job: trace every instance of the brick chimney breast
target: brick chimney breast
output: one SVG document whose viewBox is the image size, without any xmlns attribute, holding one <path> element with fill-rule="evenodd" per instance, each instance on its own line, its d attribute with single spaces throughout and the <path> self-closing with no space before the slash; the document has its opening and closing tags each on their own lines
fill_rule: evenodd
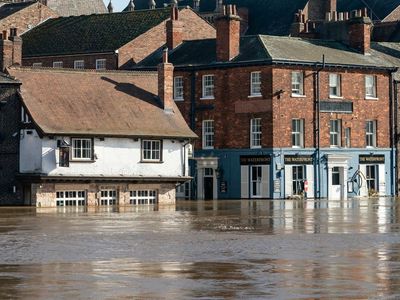
<svg viewBox="0 0 400 300">
<path fill-rule="evenodd" d="M 173 96 L 173 76 L 174 68 L 173 64 L 168 62 L 168 49 L 166 48 L 163 52 L 163 62 L 158 65 L 158 95 L 161 101 L 163 109 L 167 112 L 173 112 L 174 103 Z"/>
<path fill-rule="evenodd" d="M 227 5 L 222 8 L 222 14 L 215 18 L 215 25 L 217 33 L 216 42 L 216 55 L 217 61 L 230 61 L 238 55 L 240 51 L 240 18 L 237 14 L 236 7 L 235 5 Z"/>
<path fill-rule="evenodd" d="M 370 18 L 363 16 L 359 17 L 350 18 L 349 23 L 348 28 L 349 46 L 359 51 L 363 54 L 367 54 L 370 50 L 371 38 L 371 30 L 372 22 Z"/>
<path fill-rule="evenodd" d="M 182 43 L 183 39 L 183 22 L 179 20 L 179 11 L 178 6 L 175 5 L 171 6 L 171 13 L 170 18 L 166 23 L 166 31 L 167 47 L 171 50 L 175 48 L 180 44 Z"/>
</svg>

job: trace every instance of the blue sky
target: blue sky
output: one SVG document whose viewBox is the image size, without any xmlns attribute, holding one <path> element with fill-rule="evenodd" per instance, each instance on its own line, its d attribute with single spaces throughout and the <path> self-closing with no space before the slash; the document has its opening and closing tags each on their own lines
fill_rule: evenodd
<svg viewBox="0 0 400 300">
<path fill-rule="evenodd" d="M 121 10 L 126 7 L 129 2 L 129 0 L 112 0 L 113 5 L 114 9 L 115 12 L 119 11 L 123 11 Z M 106 6 L 108 5 L 109 1 L 110 0 L 103 0 Z"/>
</svg>

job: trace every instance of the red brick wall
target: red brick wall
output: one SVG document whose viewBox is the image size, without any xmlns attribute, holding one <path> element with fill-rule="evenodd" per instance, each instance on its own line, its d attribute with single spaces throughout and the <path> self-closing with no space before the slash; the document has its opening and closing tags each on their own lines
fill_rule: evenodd
<svg viewBox="0 0 400 300">
<path fill-rule="evenodd" d="M 306 97 L 300 98 L 291 97 L 291 72 L 296 69 L 284 68 L 273 68 L 268 66 L 248 67 L 219 70 L 200 71 L 196 72 L 196 111 L 195 132 L 200 138 L 195 145 L 197 149 L 201 148 L 202 120 L 213 119 L 215 128 L 215 148 L 249 148 L 250 140 L 250 118 L 262 118 L 262 148 L 268 148 L 291 147 L 291 121 L 295 118 L 301 118 L 305 120 L 305 147 L 314 147 L 314 75 L 311 69 L 305 70 L 304 88 Z M 320 113 L 321 133 L 321 147 L 330 147 L 329 124 L 330 119 L 342 119 L 342 146 L 344 142 L 344 128 L 351 127 L 351 147 L 356 148 L 365 148 L 365 120 L 377 120 L 377 144 L 379 148 L 390 147 L 389 126 L 389 76 L 384 74 L 376 74 L 377 78 L 378 100 L 365 100 L 365 73 L 340 70 L 342 82 L 341 86 L 343 99 L 353 101 L 353 114 Z M 190 116 L 191 82 L 190 73 L 177 71 L 174 76 L 184 76 L 184 100 L 176 102 L 186 120 L 190 125 Z M 206 74 L 215 74 L 215 100 L 201 100 L 202 88 L 201 77 Z M 262 71 L 262 97 L 249 98 L 250 90 L 250 75 L 251 71 Z M 328 76 L 329 72 L 320 72 L 320 100 L 329 100 Z M 206 109 L 204 105 L 213 105 L 215 109 Z"/>
<path fill-rule="evenodd" d="M 161 47 L 166 43 L 166 21 L 156 26 L 119 49 L 119 68 L 123 69 L 130 66 L 133 63 L 137 63 Z M 190 9 L 184 9 L 179 11 L 179 20 L 181 20 L 183 24 L 183 40 L 191 40 L 211 38 L 215 38 L 216 36 L 215 28 Z"/>
<path fill-rule="evenodd" d="M 114 54 L 94 54 L 92 55 L 85 55 L 57 56 L 47 57 L 27 58 L 23 58 L 23 66 L 31 66 L 35 63 L 42 63 L 42 67 L 49 67 L 49 68 L 53 67 L 53 62 L 58 61 L 63 61 L 63 68 L 74 68 L 74 60 L 84 60 L 85 64 L 85 69 L 96 69 L 96 59 L 106 59 L 107 69 L 111 70 L 117 68 L 117 56 Z"/>
<path fill-rule="evenodd" d="M 4 30 L 9 31 L 10 28 L 17 28 L 19 34 L 20 34 L 26 31 L 30 28 L 35 26 L 49 18 L 58 17 L 58 14 L 46 6 L 39 3 L 35 3 L 5 18 L 0 21 L 0 33 Z"/>
<path fill-rule="evenodd" d="M 389 75 L 377 74 L 377 92 L 378 100 L 365 100 L 365 73 L 356 72 L 332 70 L 332 73 L 337 73 L 341 74 L 341 87 L 343 99 L 353 101 L 353 114 L 323 113 L 320 114 L 321 137 L 321 147 L 330 147 L 329 132 L 329 123 L 330 119 L 342 119 L 342 146 L 344 143 L 344 128 L 348 127 L 351 128 L 351 146 L 354 148 L 365 148 L 365 124 L 366 120 L 377 120 L 377 144 L 379 148 L 390 147 L 389 124 Z M 305 147 L 313 147 L 314 134 L 313 125 L 313 112 L 314 92 L 312 72 L 309 70 L 305 72 L 305 98 L 291 98 L 291 69 L 273 69 L 273 79 L 274 90 L 281 89 L 285 91 L 281 96 L 280 101 L 274 96 L 274 147 L 291 147 L 291 120 L 295 118 L 301 118 L 305 119 Z M 320 72 L 320 99 L 325 100 L 329 99 L 329 72 Z"/>
</svg>

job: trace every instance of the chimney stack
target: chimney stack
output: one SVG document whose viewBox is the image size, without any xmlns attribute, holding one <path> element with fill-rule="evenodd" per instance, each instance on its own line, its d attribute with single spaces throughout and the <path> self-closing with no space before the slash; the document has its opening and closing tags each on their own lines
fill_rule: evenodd
<svg viewBox="0 0 400 300">
<path fill-rule="evenodd" d="M 22 65 L 22 40 L 17 34 L 17 28 L 10 28 L 10 36 L 8 37 L 7 31 L 3 31 L 2 36 L 0 43 L 0 49 L 1 57 L 0 66 L 2 72 L 8 67 L 15 65 Z"/>
<path fill-rule="evenodd" d="M 222 7 L 222 14 L 215 18 L 215 25 L 217 33 L 216 42 L 216 55 L 217 61 L 229 61 L 238 55 L 240 51 L 240 18 L 237 14 L 236 7 L 235 5 L 227 5 Z"/>
<path fill-rule="evenodd" d="M 175 4 L 171 8 L 171 14 L 170 18 L 166 23 L 166 32 L 167 46 L 169 50 L 173 49 L 177 46 L 182 43 L 183 39 L 183 22 L 179 20 L 179 10 Z"/>
<path fill-rule="evenodd" d="M 348 25 L 348 34 L 349 46 L 359 51 L 364 54 L 366 54 L 370 51 L 371 37 L 371 31 L 372 23 L 371 19 L 367 17 L 367 10 L 361 10 L 356 13 L 357 17 L 350 18 Z"/>
<path fill-rule="evenodd" d="M 174 105 L 173 94 L 173 76 L 174 68 L 173 64 L 168 62 L 168 49 L 166 48 L 163 52 L 163 62 L 158 65 L 158 95 L 162 103 L 162 106 L 164 110 L 169 112 L 173 112 Z"/>
</svg>

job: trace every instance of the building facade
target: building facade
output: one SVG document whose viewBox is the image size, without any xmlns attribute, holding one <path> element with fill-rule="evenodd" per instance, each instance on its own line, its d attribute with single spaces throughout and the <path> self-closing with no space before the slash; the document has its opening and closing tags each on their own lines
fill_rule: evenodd
<svg viewBox="0 0 400 300">
<path fill-rule="evenodd" d="M 316 198 L 343 199 L 356 196 L 381 195 L 393 195 L 395 191 L 395 144 L 393 136 L 394 100 L 392 92 L 392 76 L 396 69 L 392 63 L 388 62 L 372 49 L 364 34 L 371 24 L 362 17 L 354 17 L 351 22 L 358 29 L 357 44 L 347 45 L 346 41 L 312 40 L 286 37 L 252 36 L 239 38 L 239 21 L 234 7 L 226 6 L 223 15 L 216 19 L 217 38 L 200 41 L 186 41 L 169 55 L 175 66 L 174 91 L 175 101 L 191 127 L 201 138 L 195 145 L 195 156 L 192 168 L 195 181 L 193 189 L 198 199 L 273 198 L 284 198 L 300 195 Z M 145 70 L 159 61 L 160 53 L 155 53 L 139 66 Z"/>
</svg>

